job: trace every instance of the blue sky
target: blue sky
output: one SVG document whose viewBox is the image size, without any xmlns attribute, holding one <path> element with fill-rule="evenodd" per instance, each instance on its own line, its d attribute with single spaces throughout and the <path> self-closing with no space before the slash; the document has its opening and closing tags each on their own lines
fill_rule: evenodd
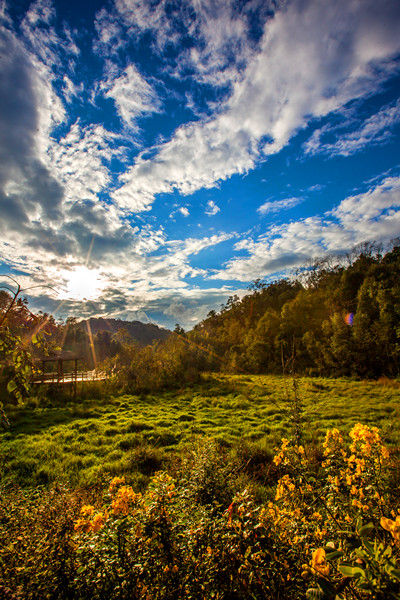
<svg viewBox="0 0 400 600">
<path fill-rule="evenodd" d="M 0 274 L 13 274 L 24 287 L 37 286 L 28 293 L 31 305 L 65 319 L 67 315 L 120 317 L 190 328 L 234 293 L 243 294 L 255 278 L 275 279 L 328 254 L 344 254 L 362 242 L 374 240 L 386 242 L 400 235 L 400 6 L 397 0 L 331 0 L 246 1 L 184 0 L 36 1 L 14 0 L 0 5 Z"/>
</svg>

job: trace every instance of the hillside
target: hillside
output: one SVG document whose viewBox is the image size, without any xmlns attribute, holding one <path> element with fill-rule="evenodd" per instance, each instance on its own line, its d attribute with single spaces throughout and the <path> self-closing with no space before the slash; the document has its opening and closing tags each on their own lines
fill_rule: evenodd
<svg viewBox="0 0 400 600">
<path fill-rule="evenodd" d="M 255 281 L 248 294 L 241 299 L 236 296 L 230 298 L 220 312 L 213 311 L 189 333 L 189 339 L 207 350 L 212 360 L 208 368 L 238 373 L 279 373 L 293 365 L 296 371 L 311 375 L 378 377 L 382 375 L 399 376 L 400 354 L 400 246 L 395 245 L 384 254 L 378 244 L 364 244 L 347 257 L 330 257 L 310 267 L 305 267 L 296 279 L 282 279 L 270 282 Z"/>
<path fill-rule="evenodd" d="M 108 332 L 112 335 L 122 330 L 127 332 L 132 339 L 142 345 L 152 344 L 155 341 L 159 341 L 167 339 L 170 335 L 170 331 L 151 323 L 143 323 L 139 321 L 125 321 L 120 319 L 106 318 L 91 318 L 80 322 L 86 330 L 86 323 L 89 322 L 93 337 L 100 332 Z"/>
</svg>

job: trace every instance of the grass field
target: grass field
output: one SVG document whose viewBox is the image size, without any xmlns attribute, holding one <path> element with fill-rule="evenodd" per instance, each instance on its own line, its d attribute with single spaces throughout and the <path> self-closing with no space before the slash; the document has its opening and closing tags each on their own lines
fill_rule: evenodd
<svg viewBox="0 0 400 600">
<path fill-rule="evenodd" d="M 290 434 L 293 393 L 291 380 L 280 376 L 247 376 L 205 375 L 202 382 L 187 389 L 153 394 L 113 396 L 100 399 L 87 399 L 57 406 L 57 402 L 46 408 L 35 407 L 34 403 L 11 413 L 11 429 L 0 436 L 2 482 L 26 485 L 46 484 L 56 480 L 73 484 L 91 484 L 108 474 L 112 475 L 130 472 L 132 481 L 140 487 L 154 471 L 164 467 L 183 449 L 192 444 L 199 438 L 212 438 L 235 453 L 237 447 L 244 444 L 259 450 L 271 451 L 283 436 Z M 400 447 L 400 382 L 384 379 L 377 381 L 352 381 L 343 379 L 299 378 L 298 383 L 298 394 L 304 407 L 304 433 L 306 442 L 316 443 L 322 438 L 327 428 L 334 426 L 346 431 L 357 422 L 378 426 L 389 446 Z"/>
</svg>

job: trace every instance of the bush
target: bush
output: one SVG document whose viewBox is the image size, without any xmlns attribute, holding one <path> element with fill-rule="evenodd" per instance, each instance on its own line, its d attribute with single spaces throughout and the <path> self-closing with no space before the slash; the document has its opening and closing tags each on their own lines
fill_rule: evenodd
<svg viewBox="0 0 400 600">
<path fill-rule="evenodd" d="M 203 351 L 194 346 L 183 336 L 171 335 L 167 340 L 145 347 L 129 344 L 124 345 L 119 354 L 111 360 L 109 366 L 114 374 L 114 384 L 125 392 L 152 391 L 168 388 L 173 388 L 194 383 L 200 379 L 200 374 L 206 364 Z"/>
<path fill-rule="evenodd" d="M 3 582 L 0 594 L 7 598 L 30 600 L 40 598 L 108 600 L 209 600 L 313 600 L 381 600 L 400 598 L 400 516 L 398 491 L 390 488 L 390 457 L 376 428 L 356 424 L 350 434 L 350 444 L 346 445 L 338 429 L 328 430 L 321 454 L 284 439 L 272 461 L 277 479 L 271 500 L 258 505 L 248 489 L 244 489 L 238 465 L 230 463 L 220 448 L 208 442 L 195 448 L 182 462 L 174 477 L 164 472 L 155 473 L 144 493 L 137 492 L 121 477 L 114 477 L 106 492 L 93 491 L 90 496 L 57 487 L 45 494 L 37 492 L 31 497 L 22 496 L 20 492 L 10 491 L 0 500 L 0 577 Z M 244 447 L 241 454 L 262 464 L 271 458 Z"/>
</svg>

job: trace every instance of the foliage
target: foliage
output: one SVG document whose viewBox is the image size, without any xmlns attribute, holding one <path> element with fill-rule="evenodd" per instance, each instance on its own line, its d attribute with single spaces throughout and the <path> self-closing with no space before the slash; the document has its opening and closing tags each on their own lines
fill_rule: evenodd
<svg viewBox="0 0 400 600">
<path fill-rule="evenodd" d="M 236 296 L 229 298 L 219 313 L 213 311 L 187 335 L 189 340 L 208 349 L 208 369 L 240 373 L 246 372 L 253 373 L 281 372 L 282 365 L 295 347 L 297 372 L 315 375 L 378 377 L 382 375 L 398 376 L 400 367 L 400 246 L 395 246 L 384 255 L 377 244 L 364 244 L 348 258 L 347 267 L 343 257 L 338 257 L 336 264 L 331 258 L 318 262 L 310 269 L 306 269 L 294 280 L 283 279 L 266 284 L 258 280 L 241 300 Z"/>
<path fill-rule="evenodd" d="M 9 425 L 8 419 L 4 409 L 4 404 L 15 402 L 21 404 L 31 391 L 31 381 L 33 376 L 37 371 L 34 364 L 33 353 L 38 350 L 47 351 L 47 346 L 44 336 L 48 331 L 50 325 L 46 316 L 40 317 L 34 315 L 28 310 L 26 300 L 17 299 L 17 292 L 13 298 L 6 292 L 2 290 L 0 296 L 0 385 L 2 401 L 0 401 L 0 426 Z"/>
<path fill-rule="evenodd" d="M 188 343 L 184 335 L 180 332 L 172 335 L 164 341 L 143 347 L 129 342 L 122 344 L 119 352 L 108 364 L 108 369 L 114 377 L 117 387 L 123 391 L 151 391 L 191 384 L 199 380 L 200 372 L 205 369 L 206 363 L 203 350 Z"/>
<path fill-rule="evenodd" d="M 113 477 L 106 490 L 71 491 L 58 487 L 44 494 L 25 495 L 9 490 L 0 500 L 0 575 L 3 598 L 32 600 L 36 598 L 129 600 L 215 599 L 220 600 L 303 600 L 312 598 L 346 600 L 398 598 L 400 593 L 400 499 L 390 485 L 391 458 L 377 428 L 357 423 L 351 430 L 349 446 L 336 428 L 327 432 L 319 461 L 310 449 L 283 438 L 273 461 L 280 475 L 268 501 L 261 504 L 225 464 L 212 444 L 207 443 L 172 476 L 164 471 L 154 475 L 145 491 L 139 492 L 122 476 Z M 217 481 L 225 481 L 228 496 L 223 494 Z M 205 495 L 207 484 L 215 491 Z"/>
</svg>

